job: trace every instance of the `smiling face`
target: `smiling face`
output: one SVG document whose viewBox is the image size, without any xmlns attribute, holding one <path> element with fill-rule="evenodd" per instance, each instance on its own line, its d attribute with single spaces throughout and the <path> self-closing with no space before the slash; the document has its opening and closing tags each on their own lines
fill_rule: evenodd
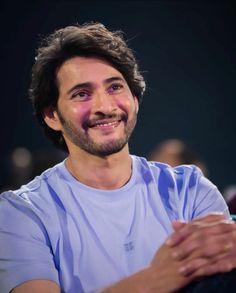
<svg viewBox="0 0 236 293">
<path fill-rule="evenodd" d="M 105 61 L 96 58 L 75 57 L 66 61 L 59 69 L 57 75 L 59 94 L 57 109 L 53 112 L 48 109 L 45 110 L 45 121 L 52 129 L 61 131 L 66 142 L 70 153 L 74 149 L 81 149 L 91 154 L 99 156 L 107 156 L 120 151 L 126 146 L 129 138 L 135 126 L 138 109 L 138 103 L 137 98 L 133 96 L 122 74 Z"/>
</svg>

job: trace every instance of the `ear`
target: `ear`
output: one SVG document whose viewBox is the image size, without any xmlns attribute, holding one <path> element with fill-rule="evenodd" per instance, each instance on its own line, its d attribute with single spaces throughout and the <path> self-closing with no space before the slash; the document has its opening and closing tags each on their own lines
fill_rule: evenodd
<svg viewBox="0 0 236 293">
<path fill-rule="evenodd" d="M 54 130 L 59 131 L 61 130 L 61 123 L 57 113 L 55 109 L 51 106 L 48 107 L 43 110 L 43 114 L 44 120 L 47 125 Z"/>
<path fill-rule="evenodd" d="M 136 96 L 134 96 L 135 105 L 136 113 L 137 114 L 139 110 L 139 102 Z"/>
</svg>

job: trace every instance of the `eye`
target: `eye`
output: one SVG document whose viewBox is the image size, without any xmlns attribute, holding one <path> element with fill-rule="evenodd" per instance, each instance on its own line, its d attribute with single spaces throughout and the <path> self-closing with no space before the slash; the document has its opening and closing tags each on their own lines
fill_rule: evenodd
<svg viewBox="0 0 236 293">
<path fill-rule="evenodd" d="M 89 92 L 84 90 L 79 90 L 81 91 L 75 91 L 72 95 L 71 97 L 73 98 L 77 98 L 81 100 L 83 100 L 87 99 L 90 95 L 90 94 Z"/>
<path fill-rule="evenodd" d="M 123 87 L 123 85 L 119 83 L 115 83 L 113 84 L 109 87 L 108 92 L 112 92 L 110 93 L 115 92 L 119 92 Z"/>
</svg>

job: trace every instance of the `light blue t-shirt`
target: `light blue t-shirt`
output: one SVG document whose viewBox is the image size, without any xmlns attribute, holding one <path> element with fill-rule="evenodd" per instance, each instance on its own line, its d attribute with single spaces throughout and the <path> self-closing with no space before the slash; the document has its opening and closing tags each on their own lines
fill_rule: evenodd
<svg viewBox="0 0 236 293">
<path fill-rule="evenodd" d="M 54 281 L 60 285 L 61 292 L 72 293 L 94 292 L 140 270 L 149 265 L 158 249 L 172 232 L 171 221 L 178 219 L 189 221 L 197 217 L 213 212 L 224 212 L 229 217 L 228 209 L 221 195 L 215 186 L 203 176 L 200 170 L 194 166 L 181 166 L 172 168 L 164 164 L 148 162 L 143 158 L 132 156 L 132 177 L 126 185 L 116 190 L 99 190 L 80 183 L 68 172 L 63 162 L 46 171 L 40 176 L 18 190 L 3 193 L 0 198 L 0 283 L 1 293 L 7 293 L 19 284 L 32 279 L 45 279 Z"/>
</svg>

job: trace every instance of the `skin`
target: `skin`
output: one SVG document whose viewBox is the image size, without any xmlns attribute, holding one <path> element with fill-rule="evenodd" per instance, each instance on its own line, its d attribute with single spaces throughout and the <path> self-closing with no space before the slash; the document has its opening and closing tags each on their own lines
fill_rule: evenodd
<svg viewBox="0 0 236 293">
<path fill-rule="evenodd" d="M 52 129 L 62 132 L 69 150 L 69 154 L 66 165 L 71 174 L 82 183 L 92 187 L 105 190 L 118 188 L 126 184 L 131 175 L 131 161 L 128 146 L 128 139 L 134 127 L 138 110 L 138 103 L 137 98 L 133 96 L 126 82 L 120 72 L 104 61 L 94 58 L 75 57 L 65 62 L 58 71 L 57 76 L 59 87 L 58 109 L 47 108 L 44 113 L 45 121 Z M 223 214 L 212 214 L 188 223 L 177 221 L 173 223 L 174 232 L 161 247 L 157 252 L 150 266 L 137 273 L 122 280 L 108 288 L 102 289 L 101 293 L 167 293 L 176 292 L 194 280 L 221 272 L 227 272 L 236 266 L 236 231 L 235 224 L 225 220 Z M 32 280 L 16 287 L 12 292 L 17 293 L 55 293 L 60 292 L 58 285 L 48 280 Z"/>
<path fill-rule="evenodd" d="M 58 110 L 48 109 L 45 110 L 45 120 L 48 125 L 55 130 L 61 131 L 67 144 L 69 151 L 69 155 L 66 163 L 67 167 L 74 177 L 83 183 L 95 188 L 104 189 L 112 189 L 121 187 L 128 181 L 131 175 L 131 160 L 129 154 L 127 141 L 135 125 L 138 108 L 138 103 L 137 98 L 133 96 L 128 86 L 121 73 L 104 61 L 93 58 L 88 58 L 76 57 L 65 62 L 58 71 L 57 77 L 59 84 L 59 89 Z M 86 141 L 90 141 L 90 150 L 86 144 Z M 87 86 L 80 86 L 84 84 Z"/>
</svg>

